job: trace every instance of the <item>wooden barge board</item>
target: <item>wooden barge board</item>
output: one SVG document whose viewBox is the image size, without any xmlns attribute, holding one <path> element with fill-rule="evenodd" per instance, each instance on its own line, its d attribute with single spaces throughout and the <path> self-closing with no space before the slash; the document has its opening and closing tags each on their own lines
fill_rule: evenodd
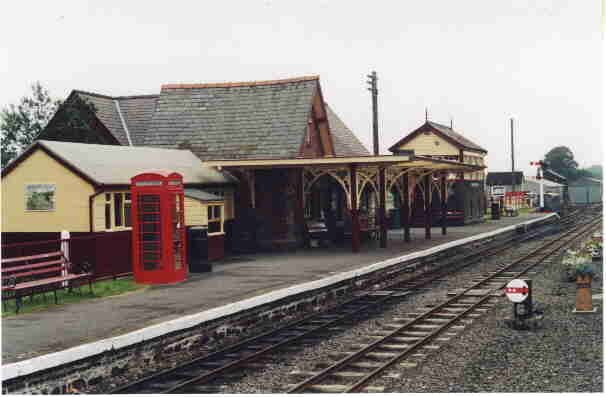
<svg viewBox="0 0 606 397">
<path fill-rule="evenodd" d="M 332 285 L 401 263 L 438 253 L 442 251 L 516 230 L 519 226 L 525 226 L 544 221 L 559 216 L 552 213 L 545 216 L 465 238 L 448 242 L 423 250 L 385 260 L 357 269 L 340 273 L 318 280 L 303 283 L 247 299 L 147 327 L 118 336 L 97 341 L 2 366 L 2 380 L 5 381 L 63 365 L 102 353 L 112 349 L 120 349 L 174 332 L 185 330 L 209 321 L 215 320 L 267 304 L 281 300 L 290 296 L 328 287 Z"/>
</svg>

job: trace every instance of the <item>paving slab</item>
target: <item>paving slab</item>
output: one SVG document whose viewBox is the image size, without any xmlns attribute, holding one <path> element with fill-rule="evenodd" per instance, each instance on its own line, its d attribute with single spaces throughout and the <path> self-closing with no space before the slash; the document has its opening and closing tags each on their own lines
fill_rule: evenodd
<svg viewBox="0 0 606 397">
<path fill-rule="evenodd" d="M 118 296 L 56 306 L 42 312 L 28 313 L 2 319 L 2 356 L 3 364 L 19 361 L 91 342 L 116 336 L 188 315 L 211 309 L 287 287 L 319 279 L 448 242 L 487 232 L 540 217 L 545 214 L 524 214 L 514 218 L 503 218 L 498 221 L 491 220 L 480 224 L 449 228 L 447 236 L 441 235 L 440 228 L 432 228 L 432 240 L 424 240 L 424 229 L 412 229 L 412 242 L 404 243 L 402 230 L 389 230 L 388 248 L 380 249 L 375 241 L 364 244 L 360 253 L 352 253 L 347 245 L 343 247 L 316 248 L 285 253 L 267 253 L 233 256 L 214 264 L 213 273 L 191 274 L 188 280 L 180 284 L 167 286 L 155 286 L 139 291 Z"/>
</svg>

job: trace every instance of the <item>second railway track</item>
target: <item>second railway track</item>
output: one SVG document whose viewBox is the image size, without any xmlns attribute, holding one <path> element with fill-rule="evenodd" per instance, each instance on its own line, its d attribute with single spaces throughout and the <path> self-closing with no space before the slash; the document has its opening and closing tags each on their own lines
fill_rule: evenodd
<svg viewBox="0 0 606 397">
<path fill-rule="evenodd" d="M 513 244 L 541 236 L 546 232 L 539 230 L 526 235 L 516 236 L 503 242 L 498 242 L 471 254 L 458 255 L 445 261 L 429 274 L 423 274 L 411 279 L 394 281 L 388 290 L 364 293 L 327 312 L 309 316 L 279 328 L 251 338 L 232 346 L 189 361 L 175 368 L 156 373 L 116 389 L 112 393 L 185 393 L 208 392 L 204 385 L 216 380 L 233 370 L 255 362 L 266 356 L 313 338 L 326 338 L 340 324 L 345 324 L 355 318 L 376 308 L 400 301 L 420 287 L 426 286 L 456 271 L 506 251 Z M 296 385 L 290 389 L 297 392 L 314 391 L 349 391 L 347 386 L 339 384 L 319 384 L 318 375 L 323 379 L 333 379 L 332 375 L 328 372 L 324 375 L 316 374 L 307 380 Z M 452 304 L 470 306 L 471 310 L 458 310 L 471 316 L 475 315 L 489 304 L 491 297 L 475 297 L 461 292 L 453 299 L 461 300 Z M 418 323 L 429 319 L 431 324 L 450 324 L 448 316 L 433 309 L 412 320 Z M 346 361 L 339 361 L 335 365 L 340 364 L 335 370 L 337 378 L 347 375 L 349 380 L 354 380 L 360 371 L 342 371 L 343 367 L 349 367 Z M 413 338 L 420 337 L 418 329 L 412 336 L 391 336 L 405 339 L 396 339 L 396 343 L 390 343 L 391 347 L 399 346 L 408 349 Z M 500 282 L 498 277 L 505 277 L 511 265 L 506 268 L 499 268 L 491 279 Z M 367 365 L 365 373 L 373 374 L 377 370 L 377 374 L 383 371 L 380 367 Z M 578 213 L 563 220 L 563 225 L 579 221 Z M 379 352 L 374 357 L 394 358 L 393 352 Z M 478 282 L 469 287 L 465 291 L 478 290 Z M 351 390 L 363 390 L 368 380 Z M 557 243 L 559 239 L 555 237 L 546 244 L 550 246 Z M 425 317 L 437 312 L 439 319 Z M 416 350 L 422 348 L 415 343 L 411 347 Z M 372 346 L 380 347 L 380 341 L 376 341 Z M 571 234 L 579 228 L 575 228 L 567 234 Z"/>
</svg>

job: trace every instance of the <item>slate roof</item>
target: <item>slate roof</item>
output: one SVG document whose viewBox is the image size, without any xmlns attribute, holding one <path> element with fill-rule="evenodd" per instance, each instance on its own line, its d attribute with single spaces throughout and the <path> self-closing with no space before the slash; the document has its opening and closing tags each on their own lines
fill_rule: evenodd
<svg viewBox="0 0 606 397">
<path fill-rule="evenodd" d="M 429 128 L 441 135 L 447 140 L 464 149 L 468 149 L 474 151 L 478 151 L 486 153 L 488 151 L 447 126 L 431 121 L 427 120 L 423 125 L 407 135 L 389 148 L 389 150 L 393 152 L 398 150 L 400 146 L 409 141 L 423 131 L 425 131 Z"/>
<path fill-rule="evenodd" d="M 333 139 L 333 145 L 336 156 L 361 156 L 370 155 L 370 153 L 357 137 L 337 115 L 328 104 L 325 104 L 330 131 Z"/>
<path fill-rule="evenodd" d="M 284 80 L 205 84 L 171 84 L 162 86 L 160 95 L 121 96 L 115 97 L 78 90 L 73 92 L 94 105 L 99 119 L 122 146 L 126 145 L 189 149 L 202 160 L 220 159 L 293 158 L 297 156 L 307 128 L 307 122 L 313 98 L 320 88 L 318 75 Z M 355 135 L 327 104 L 326 107 L 329 126 L 336 156 L 370 155 L 368 151 Z"/>
<path fill-rule="evenodd" d="M 510 186 L 512 182 L 511 172 L 488 172 L 486 178 L 486 184 L 490 186 L 499 185 Z M 519 171 L 515 171 L 514 174 L 515 181 L 515 185 L 522 185 L 524 178 L 523 172 Z"/>
<path fill-rule="evenodd" d="M 150 126 L 145 134 L 143 145 L 174 148 L 184 145 L 203 160 L 216 159 L 291 158 L 297 155 L 305 133 L 313 96 L 318 88 L 318 76 L 314 77 L 268 82 L 186 85 L 163 85 L 161 92 Z"/>
<path fill-rule="evenodd" d="M 208 192 L 200 189 L 185 188 L 184 191 L 184 196 L 200 201 L 206 202 L 211 201 L 224 201 L 224 198 Z"/>
<path fill-rule="evenodd" d="M 38 140 L 12 162 L 7 165 L 3 171 L 3 176 L 29 155 L 37 146 L 41 146 L 69 166 L 83 174 L 97 184 L 108 185 L 129 185 L 131 177 L 143 172 L 164 171 L 177 172 L 182 174 L 184 183 L 193 184 L 230 184 L 238 181 L 227 172 L 206 166 L 190 150 L 176 150 L 156 148 L 112 145 L 104 145 L 42 140 Z"/>
<path fill-rule="evenodd" d="M 74 92 L 84 99 L 90 102 L 94 105 L 97 117 L 117 140 L 122 145 L 141 145 L 143 135 L 148 125 L 154 110 L 158 95 L 125 96 L 121 97 L 114 97 L 77 90 Z M 122 121 L 120 114 L 121 113 L 124 123 Z M 126 129 L 123 127 L 126 123 Z"/>
<path fill-rule="evenodd" d="M 459 133 L 447 126 L 437 123 L 431 121 L 427 121 L 427 124 L 438 130 L 460 144 L 462 146 L 466 148 L 487 152 L 487 150 L 476 144 Z"/>
</svg>

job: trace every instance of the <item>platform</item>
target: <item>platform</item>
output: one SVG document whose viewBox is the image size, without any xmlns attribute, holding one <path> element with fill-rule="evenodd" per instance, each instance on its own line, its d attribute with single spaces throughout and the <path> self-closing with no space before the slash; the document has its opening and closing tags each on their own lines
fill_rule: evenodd
<svg viewBox="0 0 606 397">
<path fill-rule="evenodd" d="M 390 230 L 388 248 L 380 249 L 377 243 L 365 243 L 360 253 L 353 254 L 348 247 L 315 248 L 287 253 L 254 254 L 227 258 L 223 262 L 215 263 L 213 273 L 192 274 L 186 282 L 170 286 L 154 286 L 144 290 L 123 295 L 71 304 L 60 305 L 43 312 L 29 313 L 2 319 L 2 354 L 3 364 L 11 363 L 128 333 L 191 314 L 212 310 L 215 317 L 228 304 L 282 289 L 349 271 L 456 240 L 462 239 L 546 216 L 545 214 L 525 214 L 515 218 L 509 218 L 461 227 L 450 227 L 446 236 L 440 235 L 440 228 L 432 228 L 432 240 L 424 240 L 424 229 L 412 229 L 412 241 L 408 243 L 403 242 L 402 230 Z"/>
</svg>

